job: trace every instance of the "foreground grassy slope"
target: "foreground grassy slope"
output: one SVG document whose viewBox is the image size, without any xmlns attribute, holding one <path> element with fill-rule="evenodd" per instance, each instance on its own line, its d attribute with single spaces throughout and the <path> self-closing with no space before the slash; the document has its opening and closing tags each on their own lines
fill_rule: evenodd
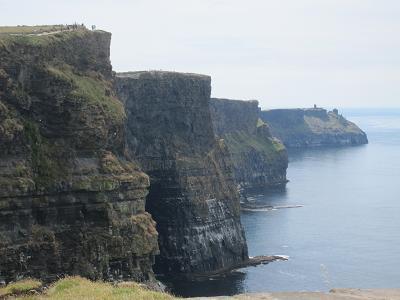
<svg viewBox="0 0 400 300">
<path fill-rule="evenodd" d="M 79 277 L 67 277 L 56 282 L 47 289 L 42 289 L 44 292 L 39 292 L 41 286 L 40 282 L 33 280 L 26 280 L 12 284 L 0 289 L 0 298 L 3 297 L 11 299 L 29 299 L 33 300 L 46 299 L 68 300 L 73 299 L 104 299 L 117 300 L 121 299 L 152 300 L 171 300 L 176 298 L 166 293 L 157 292 L 151 291 L 133 282 L 126 282 L 115 285 L 109 283 L 92 281 Z"/>
</svg>

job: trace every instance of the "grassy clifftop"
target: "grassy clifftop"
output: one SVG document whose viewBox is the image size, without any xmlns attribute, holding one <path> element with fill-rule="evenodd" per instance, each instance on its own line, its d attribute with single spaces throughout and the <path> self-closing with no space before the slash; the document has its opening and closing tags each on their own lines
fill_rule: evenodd
<svg viewBox="0 0 400 300">
<path fill-rule="evenodd" d="M 67 277 L 56 282 L 44 290 L 40 281 L 28 279 L 12 284 L 0 289 L 0 298 L 41 300 L 41 299 L 56 300 L 85 299 L 102 300 L 120 300 L 124 299 L 147 300 L 172 300 L 176 298 L 166 293 L 152 291 L 143 286 L 133 282 L 126 282 L 113 285 L 109 283 L 92 281 L 79 277 Z"/>
<path fill-rule="evenodd" d="M 0 155 L 27 153 L 33 168 L 19 175 L 31 179 L 37 184 L 48 186 L 50 182 L 59 179 L 61 175 L 67 176 L 65 157 L 67 153 L 83 150 L 98 150 L 104 147 L 108 150 L 121 150 L 123 141 L 123 127 L 125 116 L 123 105 L 113 93 L 111 67 L 109 58 L 110 34 L 102 31 L 90 31 L 81 26 L 70 29 L 58 25 L 30 27 L 26 26 L 8 27 L 0 27 L 0 117 Z M 4 179 L 0 174 L 0 186 L 4 189 L 32 189 L 31 181 L 16 181 L 14 185 L 9 177 Z"/>
<path fill-rule="evenodd" d="M 57 31 L 66 30 L 68 27 L 68 25 L 40 25 L 32 26 L 21 25 L 17 26 L 1 26 L 0 29 L 0 34 L 38 34 L 49 33 Z M 82 26 L 79 27 L 82 28 Z"/>
<path fill-rule="evenodd" d="M 68 29 L 58 30 L 57 26 L 48 29 L 44 26 L 34 29 L 38 27 L 0 27 L 0 52 L 3 60 L 8 61 L 12 60 L 21 61 L 28 60 L 38 66 L 47 62 L 58 63 L 65 63 L 74 67 L 80 71 L 90 71 L 99 72 L 104 76 L 110 78 L 112 74 L 110 59 L 110 51 L 111 33 L 99 30 L 91 31 L 82 26 L 72 27 Z"/>
<path fill-rule="evenodd" d="M 368 143 L 366 134 L 355 124 L 347 120 L 335 110 L 330 111 L 320 108 L 311 108 L 309 109 L 279 109 L 262 111 L 260 115 L 263 120 L 268 123 L 272 134 L 280 139 L 288 147 L 304 147 L 327 146 L 355 145 Z"/>
</svg>

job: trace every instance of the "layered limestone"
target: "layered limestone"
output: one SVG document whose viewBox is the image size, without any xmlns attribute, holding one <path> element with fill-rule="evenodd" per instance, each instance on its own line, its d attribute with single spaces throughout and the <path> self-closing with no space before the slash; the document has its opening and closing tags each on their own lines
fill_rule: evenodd
<svg viewBox="0 0 400 300">
<path fill-rule="evenodd" d="M 231 155 L 234 167 L 235 180 L 244 188 L 262 188 L 287 184 L 286 173 L 288 165 L 288 158 L 286 149 L 280 141 L 272 136 L 269 130 L 268 125 L 259 119 L 260 110 L 257 101 L 246 101 L 223 99 L 211 99 L 211 103 L 210 107 L 214 130 L 218 137 L 223 138 Z"/>
<path fill-rule="evenodd" d="M 261 113 L 261 119 L 269 125 L 272 134 L 282 140 L 287 147 L 292 147 L 296 148 L 305 147 L 334 146 L 341 146 L 367 144 L 368 140 L 366 134 L 355 124 L 347 120 L 336 110 L 330 111 L 320 108 L 314 108 L 310 109 L 278 109 L 263 111 Z"/>
<path fill-rule="evenodd" d="M 122 103 L 116 97 L 113 91 L 111 66 L 109 56 L 111 34 L 103 31 L 89 31 L 81 27 L 72 30 L 32 35 L 0 35 L 0 277 L 0 281 L 8 282 L 24 277 L 32 277 L 51 280 L 66 274 L 77 274 L 96 279 L 132 278 L 138 280 L 146 280 L 153 276 L 152 265 L 158 250 L 155 223 L 145 209 L 145 199 L 150 178 L 125 156 L 125 132 L 124 125 L 126 117 Z"/>
<path fill-rule="evenodd" d="M 156 221 L 159 234 L 160 255 L 155 266 L 158 272 L 181 274 L 201 274 L 226 270 L 238 265 L 248 259 L 246 242 L 240 219 L 239 197 L 235 185 L 228 150 L 222 141 L 217 141 L 213 131 L 209 106 L 211 86 L 210 77 L 201 75 L 155 71 L 123 73 L 117 75 L 117 88 L 120 99 L 124 102 L 128 119 L 127 124 L 127 138 L 130 155 L 138 159 L 140 165 L 149 176 L 151 184 L 146 207 Z"/>
</svg>

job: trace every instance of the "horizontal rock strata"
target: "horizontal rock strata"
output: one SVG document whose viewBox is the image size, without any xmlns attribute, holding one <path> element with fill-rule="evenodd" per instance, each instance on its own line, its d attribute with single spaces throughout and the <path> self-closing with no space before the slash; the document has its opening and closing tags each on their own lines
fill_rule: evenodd
<svg viewBox="0 0 400 300">
<path fill-rule="evenodd" d="M 243 188 L 263 188 L 272 186 L 283 185 L 287 182 L 286 176 L 286 172 L 288 165 L 288 159 L 286 150 L 283 144 L 277 139 L 272 136 L 267 125 L 259 119 L 259 114 L 260 110 L 257 101 L 244 101 L 224 99 L 211 99 L 211 112 L 214 129 L 217 135 L 224 140 L 232 157 L 234 168 L 235 179 Z"/>
<path fill-rule="evenodd" d="M 247 259 L 247 248 L 243 230 L 240 221 L 239 199 L 234 182 L 231 163 L 227 148 L 223 143 L 216 141 L 212 126 L 209 104 L 211 87 L 209 76 L 168 72 L 134 72 L 118 74 L 117 87 L 118 93 L 125 105 L 128 119 L 127 126 L 127 137 L 130 154 L 138 159 L 141 167 L 150 177 L 151 185 L 146 207 L 156 221 L 159 234 L 160 255 L 155 263 L 158 272 L 181 274 L 197 274 L 226 269 Z"/>
<path fill-rule="evenodd" d="M 122 103 L 117 99 L 113 91 L 111 66 L 109 56 L 111 34 L 100 31 L 90 31 L 80 28 L 76 30 L 45 35 L 0 35 L 0 277 L 0 281 L 12 281 L 25 276 L 51 280 L 66 274 L 77 274 L 96 279 L 132 278 L 143 281 L 152 277 L 152 265 L 158 250 L 155 223 L 145 209 L 145 199 L 149 182 L 148 177 L 124 155 L 125 132 L 124 125 L 126 117 Z"/>
</svg>

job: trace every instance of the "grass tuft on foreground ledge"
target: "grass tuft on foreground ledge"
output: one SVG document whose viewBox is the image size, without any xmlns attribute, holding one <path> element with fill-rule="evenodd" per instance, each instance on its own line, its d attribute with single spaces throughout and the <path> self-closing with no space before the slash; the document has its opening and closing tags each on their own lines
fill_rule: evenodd
<svg viewBox="0 0 400 300">
<path fill-rule="evenodd" d="M 50 299 L 64 300 L 77 299 L 91 299 L 95 300 L 99 299 L 103 300 L 107 299 L 114 300 L 127 299 L 148 300 L 169 300 L 178 299 L 168 294 L 151 291 L 133 282 L 125 282 L 118 285 L 97 281 L 92 281 L 79 277 L 67 277 L 56 282 L 42 293 L 36 295 L 31 293 L 32 290 L 36 290 L 40 288 L 42 284 L 38 281 L 32 280 L 24 280 L 16 283 L 10 284 L 4 288 L 0 288 L 0 297 L 8 295 L 17 295 L 11 299 L 29 299 L 33 300 Z"/>
<path fill-rule="evenodd" d="M 12 283 L 3 288 L 0 288 L 0 297 L 12 294 L 22 294 L 27 293 L 32 290 L 36 290 L 42 286 L 42 283 L 39 281 L 31 279 L 25 279 L 15 283 Z"/>
</svg>

